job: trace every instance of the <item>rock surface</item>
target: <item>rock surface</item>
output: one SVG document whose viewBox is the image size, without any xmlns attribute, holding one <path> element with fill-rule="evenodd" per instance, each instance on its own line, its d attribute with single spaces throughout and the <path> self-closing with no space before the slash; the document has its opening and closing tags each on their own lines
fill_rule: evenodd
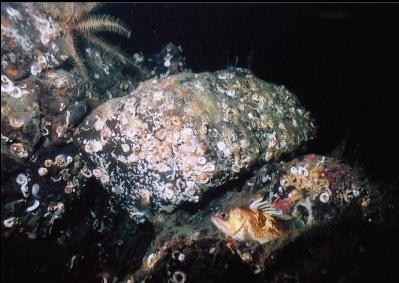
<svg viewBox="0 0 399 283">
<path fill-rule="evenodd" d="M 187 282 L 201 282 L 201 276 L 196 272 L 202 264 L 207 264 L 209 274 L 202 277 L 205 281 L 223 277 L 223 264 L 235 264 L 238 259 L 255 274 L 262 272 L 271 255 L 303 234 L 319 227 L 324 227 L 326 223 L 335 223 L 345 214 L 346 218 L 353 213 L 357 214 L 361 211 L 364 218 L 378 219 L 370 207 L 378 205 L 378 194 L 358 173 L 335 159 L 314 155 L 307 155 L 288 162 L 266 165 L 255 172 L 253 177 L 247 180 L 243 186 L 232 186 L 226 193 L 215 199 L 202 209 L 195 213 L 182 210 L 171 215 L 158 218 L 156 236 L 144 260 L 142 267 L 123 282 L 140 282 L 144 280 L 148 282 L 158 282 L 168 280 L 180 282 L 180 276 L 184 276 Z M 228 208 L 241 207 L 248 207 L 251 202 L 259 196 L 269 200 L 272 204 L 303 223 L 303 227 L 290 228 L 275 239 L 262 244 L 251 239 L 240 241 L 227 237 L 212 224 L 211 217 L 219 211 L 224 211 Z M 328 194 L 328 199 L 324 199 L 324 194 Z M 295 182 L 288 181 L 295 179 Z"/>
<path fill-rule="evenodd" d="M 156 210 L 172 211 L 178 205 L 185 202 L 198 202 L 208 189 L 218 187 L 228 181 L 237 178 L 239 174 L 250 169 L 257 162 L 262 163 L 277 159 L 281 154 L 289 152 L 313 137 L 314 129 L 309 113 L 304 110 L 295 96 L 282 86 L 277 86 L 260 80 L 248 71 L 240 69 L 228 69 L 212 73 L 183 73 L 160 80 L 155 79 L 144 82 L 129 95 L 122 98 L 110 100 L 93 111 L 82 123 L 76 131 L 75 138 L 85 153 L 92 173 L 114 196 L 133 217 L 139 221 L 144 221 L 144 213 L 148 217 L 149 211 Z"/>
</svg>

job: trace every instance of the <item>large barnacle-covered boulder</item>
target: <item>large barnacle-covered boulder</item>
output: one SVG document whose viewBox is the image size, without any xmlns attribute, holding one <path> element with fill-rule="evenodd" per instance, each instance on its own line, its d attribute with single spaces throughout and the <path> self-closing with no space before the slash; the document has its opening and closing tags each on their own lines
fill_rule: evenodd
<svg viewBox="0 0 399 283">
<path fill-rule="evenodd" d="M 85 153 L 92 173 L 113 195 L 124 208 L 128 210 L 133 218 L 144 220 L 145 211 L 158 210 L 172 211 L 178 204 L 186 201 L 197 202 L 208 189 L 218 187 L 228 181 L 234 179 L 257 162 L 263 163 L 278 158 L 281 154 L 289 152 L 313 137 L 314 129 L 309 113 L 304 110 L 295 96 L 284 87 L 262 81 L 245 69 L 227 69 L 211 73 L 183 73 L 161 80 L 155 79 L 144 82 L 128 96 L 110 100 L 96 109 L 84 120 L 76 131 L 75 138 Z"/>
</svg>

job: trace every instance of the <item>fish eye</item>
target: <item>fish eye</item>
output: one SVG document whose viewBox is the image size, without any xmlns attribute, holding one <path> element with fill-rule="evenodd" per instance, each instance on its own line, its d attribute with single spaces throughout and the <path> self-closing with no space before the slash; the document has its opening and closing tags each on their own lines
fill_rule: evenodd
<svg viewBox="0 0 399 283">
<path fill-rule="evenodd" d="M 220 218 L 223 220 L 227 220 L 229 216 L 228 213 L 224 212 L 220 213 Z"/>
</svg>

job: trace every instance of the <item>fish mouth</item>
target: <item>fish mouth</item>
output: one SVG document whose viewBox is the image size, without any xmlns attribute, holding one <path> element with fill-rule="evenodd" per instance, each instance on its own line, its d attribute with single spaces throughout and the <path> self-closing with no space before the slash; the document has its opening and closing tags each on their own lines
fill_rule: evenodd
<svg viewBox="0 0 399 283">
<path fill-rule="evenodd" d="M 221 228 L 219 227 L 221 226 L 219 222 L 220 220 L 214 215 L 212 216 L 211 217 L 211 221 L 217 228 Z"/>
<path fill-rule="evenodd" d="M 215 216 L 211 216 L 211 222 L 215 225 L 217 226 L 217 220 Z"/>
</svg>

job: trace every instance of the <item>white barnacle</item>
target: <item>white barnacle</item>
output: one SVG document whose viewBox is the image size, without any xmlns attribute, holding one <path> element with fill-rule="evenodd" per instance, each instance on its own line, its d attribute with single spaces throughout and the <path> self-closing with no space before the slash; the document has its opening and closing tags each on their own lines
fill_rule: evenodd
<svg viewBox="0 0 399 283">
<path fill-rule="evenodd" d="M 173 275 L 172 282 L 175 283 L 183 283 L 185 282 L 187 278 L 185 273 L 180 271 L 175 271 Z"/>
<path fill-rule="evenodd" d="M 48 167 L 46 168 L 53 166 L 51 165 L 56 164 L 50 159 L 46 159 L 44 162 L 45 167 Z"/>
<path fill-rule="evenodd" d="M 164 60 L 164 66 L 168 68 L 169 67 L 171 66 L 171 60 L 173 57 L 174 56 L 169 53 L 168 52 L 164 58 L 165 62 Z"/>
<path fill-rule="evenodd" d="M 152 253 L 149 255 L 148 256 L 146 260 L 147 267 L 150 269 L 154 266 L 158 259 L 158 258 L 156 253 Z"/>
<path fill-rule="evenodd" d="M 99 168 L 100 169 L 94 169 L 92 173 L 93 173 L 93 175 L 97 178 L 101 177 L 101 176 L 103 173 L 103 169 Z"/>
<path fill-rule="evenodd" d="M 296 167 L 291 167 L 290 170 L 291 173 L 295 175 L 298 174 L 298 171 Z"/>
<path fill-rule="evenodd" d="M 30 212 L 33 211 L 38 208 L 40 204 L 39 200 L 35 200 L 33 204 L 31 206 L 27 207 L 26 212 Z"/>
<path fill-rule="evenodd" d="M 112 187 L 111 190 L 112 192 L 118 195 L 123 193 L 124 191 L 123 187 L 119 186 L 114 186 L 116 187 Z"/>
<path fill-rule="evenodd" d="M 285 125 L 283 123 L 279 123 L 278 128 L 279 128 L 285 131 L 286 129 Z"/>
<path fill-rule="evenodd" d="M 309 174 L 308 170 L 304 167 L 299 166 L 297 170 L 298 174 L 302 175 L 306 177 L 310 175 Z"/>
<path fill-rule="evenodd" d="M 101 176 L 100 179 L 101 183 L 104 184 L 108 183 L 110 179 L 108 174 L 105 174 Z"/>
<path fill-rule="evenodd" d="M 29 189 L 27 185 L 28 184 L 23 184 L 21 187 L 21 191 L 24 197 L 24 198 L 28 198 L 29 196 Z"/>
<path fill-rule="evenodd" d="M 85 151 L 88 153 L 94 153 L 102 150 L 103 148 L 102 143 L 96 140 L 90 140 L 86 143 L 85 147 Z"/>
<path fill-rule="evenodd" d="M 105 74 L 108 75 L 110 74 L 110 70 L 108 65 L 105 65 L 103 69 Z"/>
<path fill-rule="evenodd" d="M 39 177 L 40 176 L 42 177 L 45 176 L 48 174 L 48 169 L 44 167 L 40 167 L 38 170 Z"/>
<path fill-rule="evenodd" d="M 10 217 L 6 219 L 3 222 L 4 226 L 7 228 L 12 228 L 16 223 L 17 225 L 17 218 L 14 217 Z"/>
<path fill-rule="evenodd" d="M 84 177 L 88 178 L 92 177 L 92 172 L 85 166 L 80 170 L 81 173 Z"/>
<path fill-rule="evenodd" d="M 234 163 L 232 166 L 232 171 L 236 173 L 239 173 L 241 169 L 242 168 L 238 165 L 240 164 Z"/>
<path fill-rule="evenodd" d="M 263 175 L 261 179 L 262 183 L 266 183 L 268 180 L 272 180 L 271 179 L 270 175 L 266 174 L 264 177 Z"/>
<path fill-rule="evenodd" d="M 48 64 L 47 61 L 46 57 L 42 55 L 39 55 L 37 59 L 38 60 L 38 64 L 42 69 L 46 68 Z"/>
<path fill-rule="evenodd" d="M 231 89 L 227 90 L 226 94 L 231 97 L 234 97 L 235 95 L 235 90 L 234 89 Z"/>
<path fill-rule="evenodd" d="M 15 87 L 13 82 L 5 75 L 1 75 L 1 92 L 12 93 L 14 91 Z"/>
<path fill-rule="evenodd" d="M 72 157 L 70 157 L 68 161 L 66 157 L 64 157 L 66 156 L 62 154 L 55 156 L 54 163 L 52 163 L 61 168 L 67 167 L 72 161 Z M 69 164 L 68 162 L 69 160 Z"/>
<path fill-rule="evenodd" d="M 199 197 L 200 196 L 196 195 L 192 197 L 191 196 L 190 201 L 191 201 L 195 203 L 198 203 L 199 201 Z M 208 182 L 207 180 L 206 184 Z"/>
<path fill-rule="evenodd" d="M 10 149 L 11 153 L 19 157 L 20 158 L 24 158 L 28 157 L 28 152 L 25 145 L 21 143 L 13 143 L 10 147 Z"/>
<path fill-rule="evenodd" d="M 196 148 L 196 145 L 192 143 L 183 143 L 179 148 L 182 152 L 186 153 L 190 153 L 195 152 Z"/>
<path fill-rule="evenodd" d="M 224 142 L 223 141 L 219 141 L 217 144 L 217 148 L 221 151 L 224 151 L 225 147 L 226 147 Z"/>
<path fill-rule="evenodd" d="M 66 87 L 67 83 L 67 78 L 64 76 L 59 76 L 61 77 L 56 77 L 53 81 L 53 86 L 54 84 L 55 88 L 60 89 L 64 87 Z"/>
<path fill-rule="evenodd" d="M 22 91 L 19 87 L 15 87 L 11 93 L 10 92 L 10 96 L 14 97 L 15 98 L 20 98 L 23 96 L 21 95 L 27 92 L 24 91 L 23 93 Z"/>
<path fill-rule="evenodd" d="M 228 73 L 220 73 L 219 75 L 218 73 L 218 78 L 222 80 L 226 80 L 226 79 L 228 75 Z"/>
<path fill-rule="evenodd" d="M 71 259 L 70 266 L 69 264 L 69 268 L 71 271 L 74 265 L 74 263 L 77 257 L 76 255 L 73 255 Z"/>
<path fill-rule="evenodd" d="M 255 271 L 254 269 L 254 274 L 259 274 L 262 270 L 262 269 L 258 267 Z"/>
<path fill-rule="evenodd" d="M 187 187 L 184 192 L 185 195 L 190 197 L 194 196 L 195 192 L 196 194 L 196 190 L 195 183 L 193 181 L 189 180 L 188 182 L 187 180 Z"/>
<path fill-rule="evenodd" d="M 211 172 L 215 171 L 216 167 L 213 163 L 209 163 L 205 164 L 202 168 L 203 172 Z"/>
<path fill-rule="evenodd" d="M 67 166 L 72 163 L 73 159 L 71 155 L 70 157 L 69 154 L 66 158 L 66 166 Z"/>
<path fill-rule="evenodd" d="M 128 163 L 133 163 L 138 161 L 139 159 L 137 155 L 132 153 L 132 154 L 129 155 L 127 159 Z"/>
<path fill-rule="evenodd" d="M 147 189 L 140 189 L 139 192 L 139 194 L 143 202 L 143 203 L 148 204 L 150 203 L 152 193 Z"/>
<path fill-rule="evenodd" d="M 16 129 L 20 128 L 24 125 L 24 121 L 23 119 L 19 119 L 14 117 L 15 118 L 11 118 L 9 122 L 11 127 L 16 128 Z"/>
<path fill-rule="evenodd" d="M 68 126 L 70 123 L 70 118 L 71 114 L 69 110 L 66 111 L 65 125 Z"/>
<path fill-rule="evenodd" d="M 281 179 L 280 181 L 280 185 L 284 188 L 286 188 L 288 185 L 288 180 L 286 179 Z"/>
<path fill-rule="evenodd" d="M 357 189 L 353 189 L 352 192 L 354 196 L 354 197 L 358 197 L 360 195 L 360 191 Z"/>
<path fill-rule="evenodd" d="M 198 162 L 200 165 L 204 165 L 208 162 L 207 161 L 205 157 L 202 157 L 198 158 Z"/>
<path fill-rule="evenodd" d="M 96 118 L 97 119 L 95 123 L 94 124 L 94 129 L 97 131 L 99 131 L 103 129 L 105 124 L 105 120 L 100 119 L 97 115 Z"/>
<path fill-rule="evenodd" d="M 193 139 L 193 132 L 192 128 L 187 127 L 181 130 L 180 139 L 182 142 L 186 142 L 190 140 L 192 137 Z"/>
<path fill-rule="evenodd" d="M 174 197 L 173 184 L 169 183 L 165 185 L 164 194 L 165 198 L 168 199 L 172 199 Z"/>
<path fill-rule="evenodd" d="M 68 194 L 69 194 L 75 191 L 75 185 L 72 181 L 68 181 L 66 186 L 64 188 L 64 192 Z"/>
<path fill-rule="evenodd" d="M 122 144 L 121 146 L 124 153 L 125 151 L 125 153 L 129 151 L 130 148 L 128 144 Z"/>
<path fill-rule="evenodd" d="M 11 18 L 19 18 L 20 16 L 20 12 L 17 10 L 11 7 L 7 7 L 6 10 L 8 14 Z"/>
<path fill-rule="evenodd" d="M 26 175 L 21 173 L 21 174 L 18 175 L 16 179 L 16 183 L 20 185 L 23 185 L 28 183 L 28 179 Z"/>
<path fill-rule="evenodd" d="M 42 69 L 36 62 L 32 64 L 30 70 L 31 74 L 34 76 L 35 76 L 42 72 Z"/>
<path fill-rule="evenodd" d="M 328 203 L 328 202 L 330 198 L 330 196 L 328 192 L 324 192 L 320 194 L 319 198 L 320 202 L 324 203 Z"/>
<path fill-rule="evenodd" d="M 49 130 L 47 128 L 43 128 L 43 131 L 42 136 L 47 136 L 49 134 Z"/>
<path fill-rule="evenodd" d="M 104 184 L 109 182 L 110 178 L 106 170 L 102 168 L 98 168 L 93 170 L 93 175 L 97 178 Z"/>
<path fill-rule="evenodd" d="M 133 54 L 133 58 L 136 63 L 140 63 L 144 61 L 144 56 L 143 54 L 135 53 Z"/>
<path fill-rule="evenodd" d="M 314 219 L 312 207 L 312 203 L 309 196 L 304 200 L 302 200 L 298 201 L 297 205 L 294 206 L 294 209 L 291 214 L 294 216 L 299 216 L 298 211 L 298 207 L 301 206 L 307 209 L 308 213 L 308 218 L 306 222 L 306 224 L 308 224 L 312 223 Z"/>
<path fill-rule="evenodd" d="M 63 214 L 65 211 L 65 206 L 63 202 L 58 202 L 55 207 L 57 215 L 58 214 Z"/>
<path fill-rule="evenodd" d="M 244 149 L 249 147 L 250 146 L 250 142 L 249 140 L 244 138 L 245 139 L 241 139 L 239 142 L 240 147 Z"/>
<path fill-rule="evenodd" d="M 127 164 L 128 162 L 127 158 L 125 156 L 121 155 L 117 156 L 115 155 L 116 160 L 122 163 Z"/>
<path fill-rule="evenodd" d="M 204 91 L 205 89 L 200 81 L 196 81 L 195 85 L 194 86 L 195 88 L 201 91 Z"/>
<path fill-rule="evenodd" d="M 40 189 L 40 185 L 36 183 L 32 186 L 32 195 L 36 197 L 38 194 Z"/>
</svg>

